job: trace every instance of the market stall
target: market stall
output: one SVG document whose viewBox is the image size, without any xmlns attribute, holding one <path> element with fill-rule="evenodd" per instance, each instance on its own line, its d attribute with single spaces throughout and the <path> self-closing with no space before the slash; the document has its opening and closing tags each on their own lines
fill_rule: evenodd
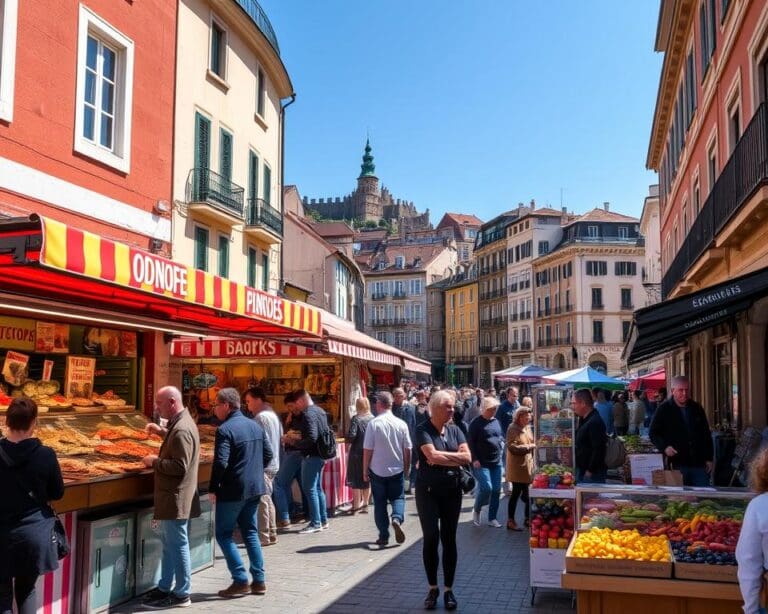
<svg viewBox="0 0 768 614">
<path fill-rule="evenodd" d="M 746 506 L 753 494 L 743 489 L 731 489 L 637 486 L 591 486 L 576 488 L 576 507 L 579 520 L 577 534 L 573 539 L 566 554 L 566 570 L 562 577 L 562 587 L 576 590 L 579 613 L 640 612 L 652 611 L 721 613 L 740 612 L 742 602 L 737 583 L 735 550 Z"/>
<path fill-rule="evenodd" d="M 66 483 L 65 496 L 57 505 L 73 547 L 57 572 L 41 578 L 40 607 L 47 611 L 84 611 L 93 609 L 73 597 L 93 590 L 92 570 L 84 561 L 79 528 L 87 523 L 112 517 L 120 510 L 133 515 L 134 521 L 115 525 L 110 547 L 123 538 L 132 540 L 140 509 L 150 507 L 154 476 L 140 465 L 141 457 L 156 452 L 161 443 L 143 432 L 148 416 L 152 416 L 155 391 L 174 379 L 170 357 L 170 336 L 179 334 L 239 336 L 320 340 L 321 320 L 318 311 L 200 271 L 147 252 L 36 215 L 0 221 L 0 365 L 0 408 L 6 408 L 14 396 L 34 397 L 41 411 L 38 435 L 57 452 Z M 139 564 L 139 550 L 126 545 L 127 556 L 117 558 L 109 569 L 120 573 L 106 585 L 115 587 L 115 594 L 90 595 L 105 607 L 136 591 L 134 572 Z M 213 433 L 202 426 L 201 487 L 209 480 Z M 202 529 L 195 534 L 211 545 L 211 531 Z"/>
</svg>

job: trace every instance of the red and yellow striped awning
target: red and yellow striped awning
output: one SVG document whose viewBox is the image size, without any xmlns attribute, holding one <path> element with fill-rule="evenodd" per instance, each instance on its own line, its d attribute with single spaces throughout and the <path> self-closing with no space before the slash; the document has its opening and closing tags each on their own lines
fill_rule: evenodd
<svg viewBox="0 0 768 614">
<path fill-rule="evenodd" d="M 111 298 L 121 306 L 134 304 L 139 312 L 147 309 L 163 314 L 169 318 L 200 323 L 202 328 L 234 332 L 269 332 L 296 333 L 297 337 L 322 337 L 321 313 L 316 308 L 294 302 L 165 258 L 97 235 L 51 219 L 31 215 L 30 224 L 39 223 L 40 242 L 26 241 L 25 258 L 27 264 L 36 262 L 42 266 L 33 273 L 27 272 L 17 276 L 24 286 L 43 284 L 53 296 L 60 292 L 73 297 L 93 298 L 109 304 Z M 52 284 L 49 275 L 42 273 L 46 268 L 76 276 L 62 288 L 62 280 Z M 10 224 L 7 233 L 0 225 L 0 240 L 20 235 Z M 4 269 L 2 275 L 15 276 L 12 268 Z M 268 325 L 259 329 L 254 321 Z M 106 283 L 112 290 L 104 289 Z"/>
</svg>

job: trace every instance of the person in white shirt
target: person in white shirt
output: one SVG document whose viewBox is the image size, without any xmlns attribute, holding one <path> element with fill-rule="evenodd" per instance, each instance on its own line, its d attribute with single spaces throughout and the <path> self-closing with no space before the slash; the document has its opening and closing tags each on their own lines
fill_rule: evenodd
<svg viewBox="0 0 768 614">
<path fill-rule="evenodd" d="M 402 527 L 405 507 L 404 476 L 405 469 L 410 467 L 410 461 L 412 444 L 407 424 L 392 413 L 393 396 L 388 392 L 382 391 L 375 395 L 377 416 L 370 422 L 366 431 L 363 446 L 363 480 L 370 481 L 374 505 L 374 519 L 379 532 L 379 538 L 375 543 L 382 548 L 389 543 L 389 520 L 387 510 L 388 502 L 392 507 L 391 522 L 397 544 L 404 543 L 405 537 Z"/>
<path fill-rule="evenodd" d="M 738 566 L 737 574 L 741 593 L 744 600 L 744 614 L 755 614 L 765 612 L 760 603 L 760 597 L 764 573 L 768 564 L 768 447 L 759 453 L 750 466 L 750 487 L 759 495 L 748 503 L 735 552 Z"/>
<path fill-rule="evenodd" d="M 267 546 L 277 543 L 277 533 L 276 510 L 272 497 L 273 489 L 273 481 L 279 469 L 281 445 L 283 430 L 280 419 L 266 400 L 266 395 L 262 388 L 252 387 L 245 392 L 245 400 L 248 410 L 262 427 L 273 452 L 272 460 L 264 469 L 264 475 L 267 493 L 261 496 L 258 507 L 257 516 L 259 537 L 262 546 Z"/>
</svg>

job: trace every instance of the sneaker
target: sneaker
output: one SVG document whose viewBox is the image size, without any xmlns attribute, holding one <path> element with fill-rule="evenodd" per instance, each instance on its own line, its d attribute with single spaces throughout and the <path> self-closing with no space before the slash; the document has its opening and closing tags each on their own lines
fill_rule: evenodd
<svg viewBox="0 0 768 614">
<path fill-rule="evenodd" d="M 265 595 L 267 590 L 265 582 L 257 582 L 255 581 L 251 583 L 250 588 L 252 594 L 261 595 Z"/>
<path fill-rule="evenodd" d="M 307 534 L 321 532 L 322 528 L 323 527 L 310 524 L 305 527 L 299 531 L 299 534 Z"/>
<path fill-rule="evenodd" d="M 192 605 L 191 599 L 188 595 L 183 597 L 178 597 L 170 593 L 165 593 L 164 595 L 153 600 L 148 600 L 143 602 L 143 607 L 149 609 L 168 609 L 178 607 L 188 607 Z"/>
<path fill-rule="evenodd" d="M 167 597 L 170 593 L 164 591 L 158 588 L 155 588 L 144 596 L 142 600 L 144 602 L 155 601 Z"/>
<path fill-rule="evenodd" d="M 391 523 L 395 534 L 395 539 L 398 544 L 402 544 L 405 540 L 405 535 L 403 531 L 399 519 L 392 519 Z"/>
<path fill-rule="evenodd" d="M 328 530 L 330 527 L 329 523 L 330 522 L 326 521 L 321 524 L 321 530 Z"/>
<path fill-rule="evenodd" d="M 472 520 L 474 526 L 481 526 L 480 516 L 480 512 L 473 511 Z"/>
<path fill-rule="evenodd" d="M 502 526 L 498 521 L 497 519 L 494 519 L 488 522 L 488 526 L 495 528 L 501 528 Z"/>
<path fill-rule="evenodd" d="M 237 597 L 241 597 L 251 593 L 251 586 L 247 583 L 241 583 L 233 582 L 228 588 L 218 591 L 218 596 L 227 599 Z"/>
</svg>

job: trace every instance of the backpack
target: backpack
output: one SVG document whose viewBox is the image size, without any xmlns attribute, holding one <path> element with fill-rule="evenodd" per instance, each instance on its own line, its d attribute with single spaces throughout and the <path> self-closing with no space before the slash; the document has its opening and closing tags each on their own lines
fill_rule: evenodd
<svg viewBox="0 0 768 614">
<path fill-rule="evenodd" d="M 330 428 L 326 427 L 323 431 L 321 431 L 316 442 L 318 454 L 322 459 L 327 460 L 335 458 L 337 454 L 337 443 L 334 435 Z"/>
<path fill-rule="evenodd" d="M 605 463 L 607 468 L 612 469 L 620 467 L 624 464 L 626 457 L 626 448 L 623 442 L 618 438 L 614 436 L 607 436 L 606 439 Z"/>
</svg>

